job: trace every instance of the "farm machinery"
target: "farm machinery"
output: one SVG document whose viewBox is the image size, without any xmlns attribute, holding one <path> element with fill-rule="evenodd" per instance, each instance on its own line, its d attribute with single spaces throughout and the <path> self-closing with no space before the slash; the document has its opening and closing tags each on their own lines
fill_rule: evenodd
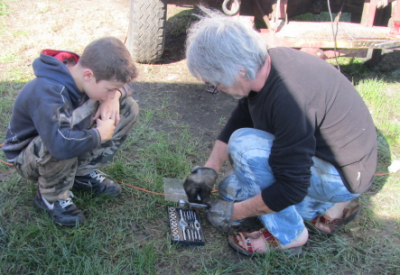
<svg viewBox="0 0 400 275">
<path fill-rule="evenodd" d="M 254 22 L 258 22 L 261 27 L 257 27 L 270 48 L 279 46 L 295 48 L 320 57 L 324 59 L 341 56 L 359 57 L 372 60 L 378 60 L 382 57 L 382 53 L 400 49 L 400 6 L 399 1 L 383 0 L 241 0 L 130 0 L 130 16 L 129 31 L 126 44 L 131 53 L 136 61 L 142 63 L 156 63 L 162 56 L 164 47 L 167 4 L 173 4 L 181 6 L 200 5 L 216 8 L 231 16 L 238 16 L 247 17 Z M 297 21 L 290 18 L 310 13 L 317 14 L 327 11 L 331 19 L 327 21 Z M 344 13 L 349 15 L 347 21 L 340 20 Z"/>
</svg>

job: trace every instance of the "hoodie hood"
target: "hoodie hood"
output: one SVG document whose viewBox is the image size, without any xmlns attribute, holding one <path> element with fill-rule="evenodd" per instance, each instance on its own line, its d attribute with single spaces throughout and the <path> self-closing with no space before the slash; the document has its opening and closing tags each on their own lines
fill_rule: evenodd
<svg viewBox="0 0 400 275">
<path fill-rule="evenodd" d="M 34 73 L 37 78 L 44 77 L 55 82 L 59 83 L 67 88 L 74 105 L 79 105 L 80 101 L 85 94 L 79 90 L 72 76 L 67 68 L 68 64 L 68 59 L 73 59 L 77 63 L 79 59 L 79 55 L 75 53 L 67 51 L 47 50 L 42 50 L 40 57 L 36 59 L 33 63 L 33 67 Z"/>
</svg>

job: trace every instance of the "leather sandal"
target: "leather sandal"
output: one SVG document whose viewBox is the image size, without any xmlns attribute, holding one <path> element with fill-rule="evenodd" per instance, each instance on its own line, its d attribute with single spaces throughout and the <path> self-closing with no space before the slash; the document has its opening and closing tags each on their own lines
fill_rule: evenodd
<svg viewBox="0 0 400 275">
<path fill-rule="evenodd" d="M 265 227 L 257 232 L 250 233 L 239 232 L 234 236 L 228 236 L 228 242 L 231 246 L 235 250 L 240 253 L 249 256 L 256 256 L 264 254 L 269 252 L 271 247 L 276 248 L 280 248 L 279 242 Z M 265 237 L 263 238 L 264 242 L 267 248 L 267 251 L 263 252 L 254 251 L 251 243 L 251 239 L 256 239 L 261 236 Z M 296 247 L 285 249 L 284 250 L 291 254 L 300 254 L 302 251 L 302 246 L 298 246 L 300 247 Z M 237 240 L 236 236 L 240 236 L 242 243 L 246 243 L 246 248 L 244 248 L 240 245 L 238 240 Z"/>
<path fill-rule="evenodd" d="M 317 230 L 322 233 L 326 235 L 330 235 L 341 229 L 342 227 L 352 221 L 359 213 L 361 208 L 360 204 L 357 204 L 351 207 L 346 207 L 343 211 L 343 218 L 341 218 L 330 220 L 326 218 L 323 216 L 318 216 L 311 221 L 311 223 L 314 227 Z M 316 225 L 317 223 L 321 223 L 328 227 L 330 229 L 330 233 L 317 228 Z"/>
</svg>

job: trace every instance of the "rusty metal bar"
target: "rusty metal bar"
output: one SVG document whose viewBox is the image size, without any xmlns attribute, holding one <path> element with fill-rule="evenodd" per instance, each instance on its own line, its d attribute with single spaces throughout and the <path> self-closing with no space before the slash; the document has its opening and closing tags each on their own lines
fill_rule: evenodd
<svg viewBox="0 0 400 275">
<path fill-rule="evenodd" d="M 394 2 L 392 8 L 393 8 L 392 17 L 393 21 L 395 21 L 399 22 L 400 20 L 400 5 L 399 0 L 398 0 Z"/>
<path fill-rule="evenodd" d="M 255 0 L 256 5 L 260 12 L 264 21 L 267 26 L 268 29 L 271 29 L 271 23 L 268 16 L 263 10 L 259 2 L 261 0 Z"/>
<path fill-rule="evenodd" d="M 391 37 L 395 38 L 400 39 L 400 0 L 397 0 L 397 1 L 393 3 L 392 10 L 392 21 L 393 25 L 388 35 Z"/>
<path fill-rule="evenodd" d="M 288 0 L 278 0 L 277 5 L 276 3 L 276 7 L 275 18 L 278 19 L 286 19 L 287 1 Z"/>
<path fill-rule="evenodd" d="M 367 27 L 372 27 L 374 23 L 375 16 L 377 7 L 377 0 L 365 0 L 364 5 L 361 21 L 361 24 Z"/>
<path fill-rule="evenodd" d="M 260 30 L 261 34 L 270 46 L 280 46 L 298 48 L 310 48 L 331 49 L 335 48 L 335 41 L 332 40 L 332 35 L 330 31 L 331 26 L 331 22 L 303 22 L 291 21 L 280 31 L 275 33 L 272 38 L 270 31 L 263 29 Z M 369 27 L 361 26 L 360 24 L 345 22 L 338 22 L 338 31 L 336 39 L 336 48 L 339 49 L 347 48 L 354 49 L 366 49 L 370 48 L 391 49 L 396 49 L 400 47 L 400 40 L 393 40 L 388 37 L 388 28 L 377 26 Z"/>
</svg>

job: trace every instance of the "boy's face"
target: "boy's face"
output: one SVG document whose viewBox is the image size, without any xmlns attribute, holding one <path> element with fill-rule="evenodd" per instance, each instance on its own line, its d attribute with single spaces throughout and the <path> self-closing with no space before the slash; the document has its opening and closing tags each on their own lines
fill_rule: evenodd
<svg viewBox="0 0 400 275">
<path fill-rule="evenodd" d="M 123 87 L 125 83 L 117 81 L 113 81 L 103 80 L 96 82 L 96 80 L 93 74 L 85 74 L 84 77 L 83 88 L 84 92 L 88 95 L 89 98 L 95 101 L 102 101 L 107 99 L 108 98 L 113 99 L 118 91 L 119 89 Z"/>
</svg>

